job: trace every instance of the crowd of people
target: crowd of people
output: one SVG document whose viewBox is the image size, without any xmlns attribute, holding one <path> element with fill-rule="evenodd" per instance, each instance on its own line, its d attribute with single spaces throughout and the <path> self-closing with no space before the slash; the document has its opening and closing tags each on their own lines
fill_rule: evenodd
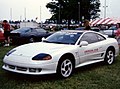
<svg viewBox="0 0 120 89">
<path fill-rule="evenodd" d="M 3 20 L 2 23 L 0 23 L 1 24 L 4 31 L 4 35 L 5 39 L 4 44 L 5 42 L 4 46 L 9 46 L 10 44 L 10 36 L 9 38 L 10 34 L 10 29 L 11 31 L 10 26 L 10 25 L 8 21 L 7 20 Z M 120 23 L 118 23 L 117 25 L 116 23 L 117 29 L 117 30 L 115 34 L 115 38 L 117 39 L 119 46 L 120 44 Z M 84 30 L 91 30 L 91 26 L 90 25 L 89 20 L 85 20 L 83 24 L 84 28 Z"/>
</svg>

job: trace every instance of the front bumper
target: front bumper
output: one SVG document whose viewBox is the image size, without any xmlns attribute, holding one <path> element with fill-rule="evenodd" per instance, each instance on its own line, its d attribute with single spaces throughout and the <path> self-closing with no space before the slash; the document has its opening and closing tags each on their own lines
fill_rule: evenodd
<svg viewBox="0 0 120 89">
<path fill-rule="evenodd" d="M 51 67 L 52 64 L 50 65 L 43 66 L 39 68 L 25 67 L 16 66 L 7 64 L 5 64 L 1 67 L 4 69 L 8 71 L 19 73 L 24 74 L 37 75 L 50 74 L 56 73 L 56 69 L 49 69 L 50 66 Z M 44 67 L 48 67 L 48 68 L 46 68 Z"/>
<path fill-rule="evenodd" d="M 9 59 L 9 60 L 6 58 L 4 58 L 4 65 L 2 67 L 3 69 L 9 71 L 19 73 L 25 74 L 36 75 L 51 74 L 56 73 L 57 66 L 57 62 L 51 62 L 47 61 L 49 62 L 46 61 L 42 62 L 44 61 L 38 62 L 25 62 L 13 61 Z"/>
</svg>

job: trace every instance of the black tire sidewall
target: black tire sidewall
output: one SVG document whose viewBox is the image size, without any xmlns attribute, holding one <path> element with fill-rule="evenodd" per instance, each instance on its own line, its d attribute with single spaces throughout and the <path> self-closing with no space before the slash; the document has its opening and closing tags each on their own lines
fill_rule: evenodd
<svg viewBox="0 0 120 89">
<path fill-rule="evenodd" d="M 29 40 L 30 44 L 31 43 L 35 42 L 35 37 L 30 37 Z M 32 40 L 31 41 L 31 39 L 32 39 Z"/>
<path fill-rule="evenodd" d="M 106 52 L 104 60 L 106 65 L 107 64 L 110 65 L 113 64 L 115 60 L 115 54 L 113 50 L 112 49 L 108 49 Z M 114 58 L 113 56 L 113 62 L 111 64 L 109 63 L 108 62 L 109 58 L 108 60 L 107 55 L 109 51 L 112 51 L 114 55 L 113 54 Z"/>
<path fill-rule="evenodd" d="M 63 57 L 65 58 L 60 59 L 58 63 L 57 70 L 57 75 L 61 78 L 66 78 L 70 77 L 73 73 L 74 69 L 74 67 L 73 63 L 70 58 L 69 58 Z M 72 69 L 71 74 L 67 77 L 63 76 L 61 72 L 61 67 L 62 63 L 66 60 L 70 60 L 72 65 Z"/>
</svg>

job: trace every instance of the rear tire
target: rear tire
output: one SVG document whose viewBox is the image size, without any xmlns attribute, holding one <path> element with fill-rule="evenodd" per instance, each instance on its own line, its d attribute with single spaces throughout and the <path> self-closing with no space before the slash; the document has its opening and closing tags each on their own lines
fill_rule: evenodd
<svg viewBox="0 0 120 89">
<path fill-rule="evenodd" d="M 66 57 L 62 59 L 61 59 L 58 64 L 57 70 L 57 74 L 62 78 L 67 78 L 71 76 L 73 72 L 74 67 L 73 63 L 70 58 L 66 58 Z"/>
<path fill-rule="evenodd" d="M 106 52 L 105 59 L 104 59 L 106 64 L 110 64 L 109 65 L 113 64 L 113 63 L 115 59 L 115 54 L 113 50 L 112 49 L 108 49 Z"/>
<path fill-rule="evenodd" d="M 31 43 L 35 42 L 35 37 L 30 37 L 29 42 Z"/>
</svg>

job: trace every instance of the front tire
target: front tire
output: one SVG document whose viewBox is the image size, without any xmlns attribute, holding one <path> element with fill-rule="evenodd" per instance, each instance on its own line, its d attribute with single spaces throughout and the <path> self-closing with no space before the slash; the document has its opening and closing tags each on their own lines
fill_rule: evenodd
<svg viewBox="0 0 120 89">
<path fill-rule="evenodd" d="M 113 64 L 113 63 L 115 59 L 115 54 L 113 50 L 112 49 L 108 49 L 106 52 L 105 59 L 105 63 L 110 65 Z"/>
<path fill-rule="evenodd" d="M 31 43 L 35 42 L 35 37 L 30 37 L 29 40 L 30 44 Z"/>
<path fill-rule="evenodd" d="M 63 58 L 65 59 L 60 60 L 58 64 L 57 73 L 61 78 L 67 78 L 71 76 L 73 72 L 74 66 L 72 61 L 68 58 Z"/>
</svg>

